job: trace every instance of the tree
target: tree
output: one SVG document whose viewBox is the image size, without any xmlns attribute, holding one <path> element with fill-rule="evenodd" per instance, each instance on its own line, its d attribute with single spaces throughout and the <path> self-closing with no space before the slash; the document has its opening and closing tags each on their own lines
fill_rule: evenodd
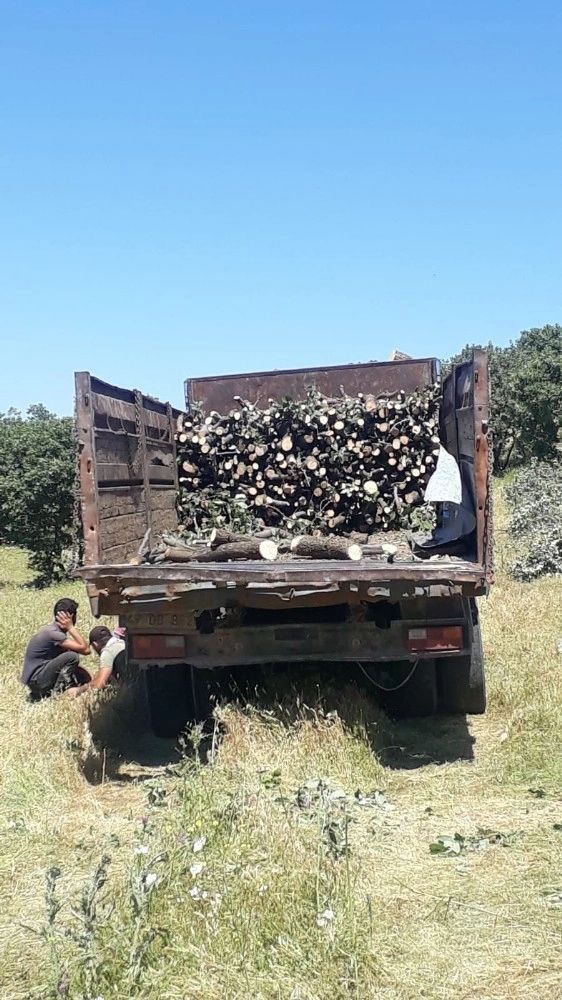
<svg viewBox="0 0 562 1000">
<path fill-rule="evenodd" d="M 39 582 L 46 583 L 64 578 L 63 552 L 72 545 L 72 539 L 75 474 L 75 447 L 72 418 L 56 417 L 40 403 L 30 407 L 25 418 L 13 409 L 0 416 L 0 542 L 20 546 L 28 550 L 30 566 L 39 572 Z"/>
<path fill-rule="evenodd" d="M 511 464 L 523 464 L 533 458 L 542 460 L 554 457 L 562 435 L 562 326 L 551 325 L 522 332 L 517 340 L 504 349 L 487 344 L 491 387 L 491 425 L 495 468 L 502 472 Z M 458 363 L 470 359 L 474 345 L 468 345 L 450 361 Z"/>
<path fill-rule="evenodd" d="M 31 421 L 43 421 L 56 419 L 56 415 L 47 409 L 43 404 L 39 403 L 30 405 L 27 411 L 27 418 Z"/>
<path fill-rule="evenodd" d="M 523 331 L 513 347 L 516 373 L 515 386 L 519 419 L 516 443 L 518 455 L 523 462 L 535 456 L 539 460 L 553 457 L 554 450 L 559 442 L 562 429 L 562 326 L 556 325 Z"/>
</svg>

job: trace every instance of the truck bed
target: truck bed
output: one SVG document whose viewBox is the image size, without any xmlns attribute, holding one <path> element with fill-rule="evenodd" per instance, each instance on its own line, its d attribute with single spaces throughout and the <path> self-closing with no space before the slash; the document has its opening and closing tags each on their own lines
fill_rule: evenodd
<svg viewBox="0 0 562 1000">
<path fill-rule="evenodd" d="M 467 557 L 437 556 L 422 560 L 413 557 L 403 532 L 398 539 L 382 531 L 381 541 L 392 541 L 399 548 L 394 562 L 368 556 L 360 561 L 279 559 L 274 562 L 233 562 L 138 565 L 138 551 L 144 538 L 154 539 L 160 532 L 173 532 L 176 527 L 177 468 L 175 446 L 175 427 L 180 411 L 139 392 L 112 386 L 84 372 L 76 374 L 76 423 L 80 452 L 80 471 L 85 550 L 84 566 L 75 574 L 86 581 L 93 614 L 120 614 L 124 604 L 174 600 L 177 595 L 193 594 L 193 601 L 205 598 L 208 606 L 218 606 L 236 587 L 243 604 L 271 593 L 280 601 L 305 599 L 306 594 L 324 592 L 348 601 L 378 599 L 385 595 L 484 594 L 492 578 L 492 556 L 487 429 L 488 409 L 488 384 L 485 352 L 476 351 L 473 361 L 455 367 L 444 381 L 441 426 L 441 440 L 457 461 L 476 513 L 477 526 L 472 551 Z M 342 368 L 194 380 L 187 385 L 187 399 L 204 407 L 225 406 L 235 391 L 258 403 L 279 391 L 313 384 L 325 390 L 341 387 L 348 392 L 410 388 L 436 378 L 437 363 L 427 360 L 348 366 Z"/>
</svg>

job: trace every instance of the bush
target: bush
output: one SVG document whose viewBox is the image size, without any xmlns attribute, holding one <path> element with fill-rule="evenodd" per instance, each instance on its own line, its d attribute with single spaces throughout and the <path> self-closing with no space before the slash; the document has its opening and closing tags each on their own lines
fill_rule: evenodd
<svg viewBox="0 0 562 1000">
<path fill-rule="evenodd" d="M 0 416 L 0 540 L 2 544 L 16 545 L 28 550 L 30 566 L 39 572 L 39 583 L 49 583 L 65 577 L 64 553 L 72 544 L 76 449 L 71 418 L 57 417 L 40 404 L 29 408 L 25 418 L 16 410 Z"/>
<path fill-rule="evenodd" d="M 525 553 L 510 566 L 511 573 L 520 581 L 528 581 L 542 576 L 562 573 L 562 462 L 548 463 L 534 460 L 524 469 L 518 471 L 506 491 L 506 497 L 514 512 L 507 528 L 512 537 L 522 543 Z"/>
</svg>

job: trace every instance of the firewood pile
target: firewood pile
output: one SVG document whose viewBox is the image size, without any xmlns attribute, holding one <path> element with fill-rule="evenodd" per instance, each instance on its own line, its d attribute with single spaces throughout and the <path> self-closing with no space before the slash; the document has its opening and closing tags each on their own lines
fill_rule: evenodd
<svg viewBox="0 0 562 1000">
<path fill-rule="evenodd" d="M 352 539 L 342 537 L 306 536 L 295 536 L 291 539 L 281 537 L 272 529 L 262 529 L 255 536 L 218 528 L 212 530 L 208 539 L 186 539 L 179 535 L 163 534 L 157 544 L 148 549 L 144 543 L 139 552 L 140 561 L 154 564 L 161 563 L 222 562 L 242 560 L 260 560 L 273 561 L 280 557 L 286 560 L 306 558 L 316 560 L 326 559 L 359 561 L 363 558 L 382 558 L 388 562 L 393 562 L 398 548 L 391 543 L 361 545 Z"/>
<path fill-rule="evenodd" d="M 408 395 L 401 392 L 379 398 L 366 394 L 329 398 L 311 389 L 305 400 L 271 400 L 264 410 L 236 396 L 233 408 L 225 415 L 214 411 L 206 415 L 193 410 L 179 419 L 177 431 L 179 474 L 178 516 L 183 535 L 192 539 L 208 537 L 212 529 L 227 529 L 248 537 L 273 528 L 276 537 L 300 538 L 295 547 L 304 550 L 309 543 L 301 537 L 339 536 L 334 541 L 360 533 L 363 537 L 391 529 L 409 528 L 416 524 L 415 512 L 423 503 L 426 483 L 436 466 L 440 446 L 439 429 L 440 386 L 434 385 Z M 227 544 L 242 544 L 241 538 Z"/>
</svg>

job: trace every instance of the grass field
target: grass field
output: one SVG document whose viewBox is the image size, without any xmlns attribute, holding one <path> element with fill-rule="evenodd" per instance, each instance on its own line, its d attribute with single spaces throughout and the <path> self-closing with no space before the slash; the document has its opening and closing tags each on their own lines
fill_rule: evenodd
<svg viewBox="0 0 562 1000">
<path fill-rule="evenodd" d="M 27 588 L 24 555 L 12 550 L 0 550 L 1 788 L 0 823 L 0 996 L 5 1000 L 67 997 L 97 1000 L 220 1000 L 332 1000 L 376 997 L 385 1000 L 510 1000 L 562 998 L 562 657 L 556 650 L 562 631 L 562 579 L 520 585 L 507 580 L 500 546 L 498 582 L 481 610 L 488 667 L 489 711 L 485 717 L 390 724 L 364 692 L 327 690 L 275 705 L 219 708 L 222 736 L 205 760 L 195 737 L 182 757 L 170 743 L 144 738 L 130 726 L 131 701 L 127 695 L 95 702 L 57 699 L 38 705 L 28 704 L 17 677 L 29 633 L 49 619 L 54 600 L 66 593 L 80 599 L 79 628 L 90 628 L 83 587 L 72 584 L 40 592 Z M 432 853 L 429 845 L 456 834 L 449 853 Z"/>
</svg>

